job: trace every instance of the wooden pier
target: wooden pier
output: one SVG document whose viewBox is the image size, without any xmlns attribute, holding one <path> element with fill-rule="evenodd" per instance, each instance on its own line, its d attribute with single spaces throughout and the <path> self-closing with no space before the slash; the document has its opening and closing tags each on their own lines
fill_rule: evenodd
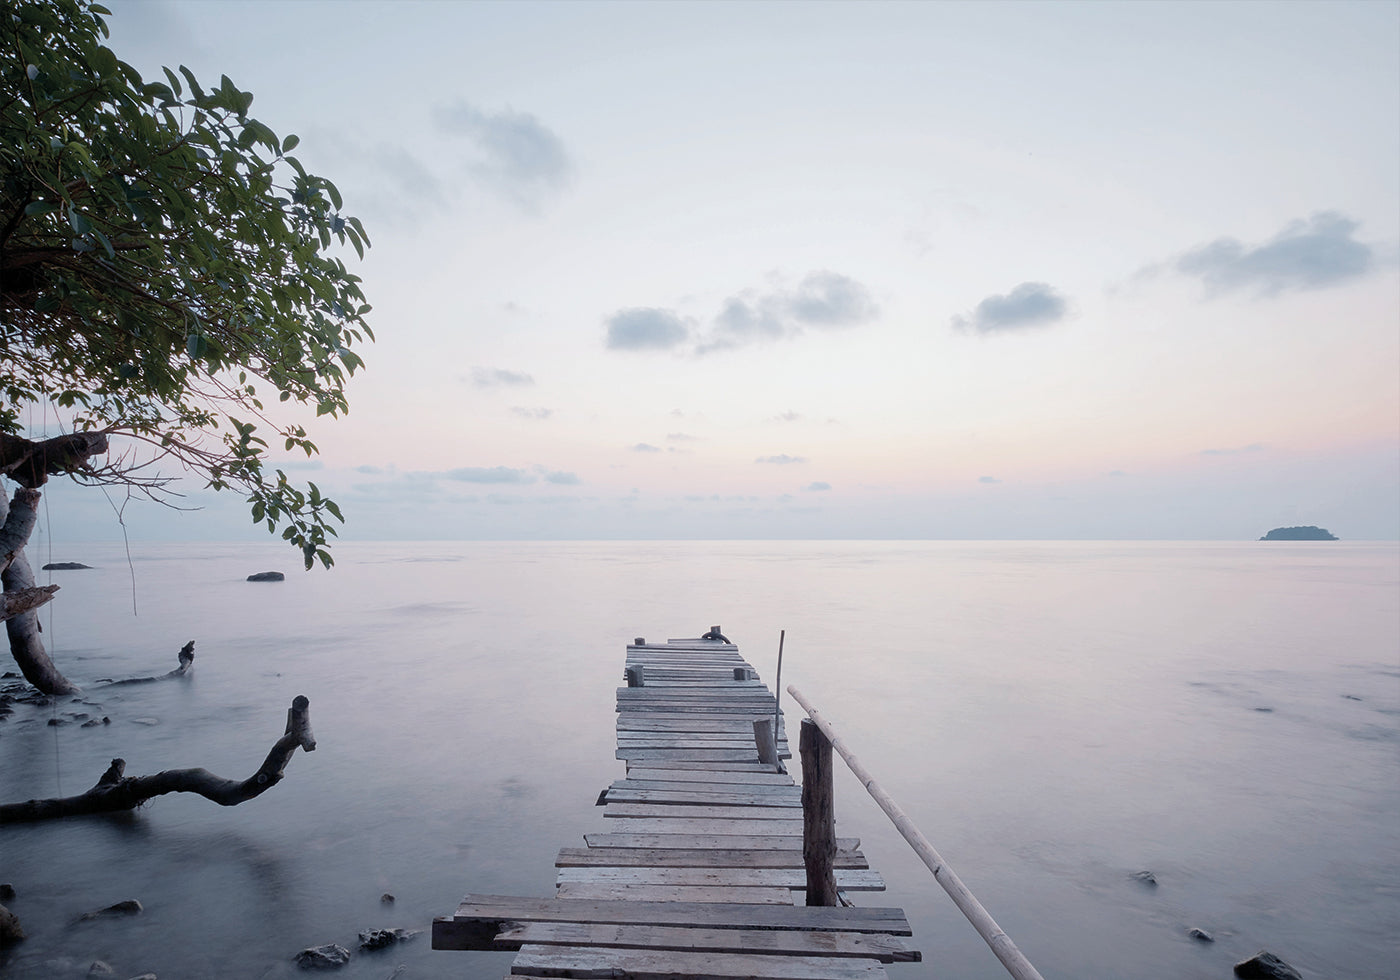
<svg viewBox="0 0 1400 980">
<path fill-rule="evenodd" d="M 627 771 L 598 797 L 610 831 L 584 834 L 585 847 L 565 847 L 558 853 L 556 893 L 552 899 L 467 895 L 454 914 L 433 921 L 433 948 L 448 950 L 519 950 L 510 973 L 512 980 L 542 977 L 727 980 L 853 980 L 886 977 L 884 963 L 917 961 L 922 957 L 902 938 L 912 934 L 902 909 L 854 906 L 846 893 L 880 891 L 885 887 L 852 837 L 823 840 L 841 904 L 807 905 L 809 865 L 804 859 L 804 794 L 778 760 L 791 757 L 776 699 L 733 644 L 716 638 L 647 644 L 640 639 L 627 647 L 626 686 L 617 690 L 617 754 Z M 808 851 L 815 833 L 808 824 Z"/>
</svg>

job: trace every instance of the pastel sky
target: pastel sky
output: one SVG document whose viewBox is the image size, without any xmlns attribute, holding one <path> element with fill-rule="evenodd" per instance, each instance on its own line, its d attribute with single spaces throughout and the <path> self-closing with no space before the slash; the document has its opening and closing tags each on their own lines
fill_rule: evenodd
<svg viewBox="0 0 1400 980">
<path fill-rule="evenodd" d="M 343 505 L 346 538 L 1252 538 L 1279 524 L 1321 524 L 1347 539 L 1400 537 L 1400 3 L 747 3 L 157 2 L 114 1 L 111 47 L 149 77 L 181 63 L 212 84 L 222 72 L 256 96 L 251 113 L 282 135 L 297 133 L 302 163 L 334 180 L 374 243 L 361 265 L 376 334 L 345 419 L 312 428 L 323 455 L 297 469 Z M 191 514 L 131 503 L 124 516 L 134 537 L 258 538 L 239 498 L 193 493 Z M 100 492 L 56 487 L 49 492 L 55 536 L 108 539 L 121 531 Z"/>
</svg>

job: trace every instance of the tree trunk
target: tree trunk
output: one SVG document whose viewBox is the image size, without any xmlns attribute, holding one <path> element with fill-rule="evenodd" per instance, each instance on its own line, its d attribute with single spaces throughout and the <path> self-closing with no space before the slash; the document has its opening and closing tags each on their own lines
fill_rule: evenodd
<svg viewBox="0 0 1400 980">
<path fill-rule="evenodd" d="M 300 694 L 293 701 L 288 713 L 286 732 L 274 745 L 260 768 L 248 779 L 240 781 L 221 778 L 202 768 L 169 770 L 142 777 L 124 777 L 125 760 L 116 759 L 93 787 L 79 796 L 38 800 L 0 806 L 0 824 L 133 809 L 153 797 L 173 792 L 193 792 L 224 806 L 236 805 L 260 795 L 283 778 L 283 771 L 298 746 L 309 752 L 317 747 L 309 722 L 309 700 Z"/>
<path fill-rule="evenodd" d="M 40 634 L 38 614 L 32 608 L 4 621 L 12 654 L 27 681 L 44 694 L 59 695 L 78 693 L 79 689 L 61 674 L 46 653 Z M 5 594 L 36 588 L 32 570 L 22 550 L 35 523 L 40 492 L 22 487 L 16 490 L 13 501 L 9 504 L 0 533 L 9 561 L 0 577 Z M 5 506 L 0 495 L 0 507 Z"/>
</svg>

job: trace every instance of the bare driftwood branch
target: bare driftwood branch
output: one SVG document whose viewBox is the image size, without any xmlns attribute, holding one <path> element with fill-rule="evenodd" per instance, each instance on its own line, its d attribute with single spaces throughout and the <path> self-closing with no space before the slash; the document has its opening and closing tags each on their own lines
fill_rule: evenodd
<svg viewBox="0 0 1400 980">
<path fill-rule="evenodd" d="M 221 778 L 202 768 L 169 770 L 146 776 L 125 777 L 125 760 L 115 759 L 93 787 L 79 796 L 28 801 L 24 803 L 0 805 L 0 824 L 48 819 L 75 815 L 112 812 L 134 809 L 153 797 L 173 792 L 193 792 L 224 806 L 234 806 L 260 795 L 282 779 L 284 770 L 298 745 L 308 753 L 317 747 L 309 722 L 309 700 L 299 694 L 289 708 L 286 732 L 273 746 L 260 768 L 247 779 L 240 781 Z"/>
<path fill-rule="evenodd" d="M 80 472 L 90 469 L 87 458 L 109 451 L 106 432 L 91 431 L 62 435 L 36 442 L 15 435 L 0 433 L 0 472 L 25 488 L 33 489 L 45 484 L 50 474 Z"/>
<path fill-rule="evenodd" d="M 52 599 L 55 592 L 59 589 L 58 584 L 22 589 L 15 592 L 0 593 L 0 622 L 38 608 Z"/>
<path fill-rule="evenodd" d="M 178 666 L 165 674 L 157 676 L 130 678 L 112 680 L 106 679 L 96 682 L 108 686 L 113 686 L 153 682 L 161 680 L 188 677 L 193 669 L 195 640 L 191 640 L 186 643 L 177 654 Z"/>
<path fill-rule="evenodd" d="M 77 693 L 79 689 L 58 670 L 46 652 L 40 633 L 39 617 L 32 607 L 4 619 L 4 625 L 13 657 L 27 681 L 41 692 L 50 695 L 63 695 Z M 33 526 L 41 494 L 35 490 L 21 487 L 16 490 L 12 501 L 6 502 L 0 494 L 0 510 L 4 511 L 0 534 L 9 539 L 6 561 L 0 564 L 0 585 L 7 596 L 37 587 L 34 575 L 23 550 Z"/>
</svg>

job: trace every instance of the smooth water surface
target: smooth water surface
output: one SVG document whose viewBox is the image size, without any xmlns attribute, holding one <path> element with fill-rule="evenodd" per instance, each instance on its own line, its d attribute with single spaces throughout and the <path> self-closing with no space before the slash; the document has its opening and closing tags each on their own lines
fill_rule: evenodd
<svg viewBox="0 0 1400 980">
<path fill-rule="evenodd" d="M 403 963 L 403 978 L 501 978 L 512 954 L 432 952 L 426 930 L 467 892 L 548 896 L 556 851 L 603 827 L 595 798 L 624 768 L 614 757 L 614 693 L 630 639 L 694 636 L 717 623 L 772 685 L 779 629 L 787 630 L 783 675 L 813 702 L 1047 978 L 1230 978 L 1232 964 L 1266 947 L 1314 980 L 1394 977 L 1400 951 L 1400 551 L 1394 543 L 705 542 L 487 543 L 340 544 L 334 571 L 301 574 L 292 552 L 274 545 L 166 545 L 88 548 L 35 560 L 84 560 L 95 570 L 51 574 L 63 589 L 43 621 L 56 661 L 86 692 L 83 702 L 19 709 L 0 725 L 0 801 L 82 792 L 120 755 L 130 775 L 198 765 L 237 779 L 252 773 L 281 732 L 292 696 L 308 695 L 318 750 L 294 756 L 280 786 L 232 810 L 189 795 L 161 797 L 136 814 L 0 828 L 0 879 L 16 886 L 12 908 L 31 937 L 0 963 L 0 978 L 83 977 L 94 958 L 111 963 L 120 978 L 152 971 L 162 978 L 292 978 L 297 950 L 332 941 L 354 949 L 358 931 L 395 926 L 426 931 L 392 950 L 358 955 L 338 976 L 382 980 Z M 905 907 L 926 962 L 890 967 L 891 976 L 993 980 L 1006 974 L 854 778 L 838 766 L 838 831 L 859 838 L 890 889 L 856 901 Z M 166 672 L 186 639 L 198 641 L 191 680 L 103 689 L 95 679 Z M 74 924 L 80 914 L 131 897 L 144 903 L 141 916 Z M 81 712 L 111 718 L 110 726 L 48 725 Z M 289 572 L 283 584 L 245 583 L 245 575 L 273 567 Z M 1210 945 L 1188 937 L 1191 926 L 1214 934 Z"/>
</svg>

